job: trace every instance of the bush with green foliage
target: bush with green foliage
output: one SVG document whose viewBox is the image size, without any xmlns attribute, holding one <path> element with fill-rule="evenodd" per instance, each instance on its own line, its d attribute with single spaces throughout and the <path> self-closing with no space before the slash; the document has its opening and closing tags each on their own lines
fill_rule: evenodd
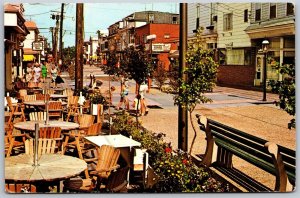
<svg viewBox="0 0 300 198">
<path fill-rule="evenodd" d="M 193 147 L 197 134 L 196 129 L 193 123 L 193 119 L 192 114 L 197 104 L 211 102 L 212 100 L 203 94 L 211 91 L 215 85 L 217 75 L 217 71 L 218 65 L 214 60 L 214 51 L 210 50 L 203 49 L 200 43 L 201 41 L 200 36 L 201 30 L 197 34 L 197 38 L 195 42 L 190 44 L 187 51 L 186 58 L 187 66 L 183 73 L 187 76 L 186 80 L 180 79 L 179 77 L 179 94 L 174 96 L 175 104 L 186 108 L 189 112 L 190 121 L 194 132 L 194 136 L 191 144 L 190 151 L 191 155 Z"/>
<path fill-rule="evenodd" d="M 289 114 L 293 116 L 297 115 L 296 114 L 296 109 L 295 102 L 296 98 L 295 93 L 296 95 L 295 78 L 295 65 L 291 64 L 288 64 L 280 65 L 277 61 L 274 66 L 278 71 L 279 73 L 283 75 L 283 80 L 281 81 L 277 81 L 271 80 L 269 83 L 272 89 L 272 92 L 277 94 L 279 95 L 279 99 L 276 103 L 280 108 L 284 110 Z M 294 117 L 288 124 L 288 129 L 295 128 L 296 126 L 296 122 Z"/>
</svg>

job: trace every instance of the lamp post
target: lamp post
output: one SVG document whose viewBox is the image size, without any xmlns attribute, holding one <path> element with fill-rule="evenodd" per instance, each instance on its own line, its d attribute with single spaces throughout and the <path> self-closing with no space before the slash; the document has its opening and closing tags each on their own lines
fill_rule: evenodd
<svg viewBox="0 0 300 198">
<path fill-rule="evenodd" d="M 264 54 L 264 58 L 263 73 L 263 101 L 266 101 L 266 90 L 267 84 L 266 86 L 267 72 L 267 55 L 269 43 L 269 41 L 265 39 L 265 40 L 262 41 L 262 49 Z"/>
<path fill-rule="evenodd" d="M 150 34 L 152 35 L 149 35 L 145 38 L 150 41 L 150 48 L 149 46 L 150 54 L 150 66 L 152 66 L 152 52 L 153 54 L 152 48 L 152 44 L 153 40 L 157 39 L 156 38 L 156 35 L 154 34 Z M 150 90 L 150 84 L 151 86 L 150 77 L 148 80 L 148 88 L 147 92 L 151 91 Z"/>
</svg>

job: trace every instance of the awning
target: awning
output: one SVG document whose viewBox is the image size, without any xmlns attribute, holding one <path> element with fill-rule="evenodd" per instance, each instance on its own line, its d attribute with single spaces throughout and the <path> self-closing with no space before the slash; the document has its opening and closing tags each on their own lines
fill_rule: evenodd
<svg viewBox="0 0 300 198">
<path fill-rule="evenodd" d="M 35 58 L 33 55 L 23 55 L 23 61 L 33 61 Z"/>
</svg>

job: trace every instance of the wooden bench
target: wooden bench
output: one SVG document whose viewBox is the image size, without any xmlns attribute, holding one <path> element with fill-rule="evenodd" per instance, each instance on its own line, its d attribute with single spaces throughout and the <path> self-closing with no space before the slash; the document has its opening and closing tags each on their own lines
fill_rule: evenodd
<svg viewBox="0 0 300 198">
<path fill-rule="evenodd" d="M 205 131 L 206 135 L 207 145 L 205 153 L 202 159 L 201 163 L 209 167 L 213 167 L 245 189 L 250 192 L 265 191 L 278 191 L 282 192 L 293 191 L 295 188 L 295 173 L 296 151 L 280 146 L 268 141 L 254 136 L 241 131 L 200 115 L 197 114 L 198 122 L 200 129 Z M 273 175 L 276 177 L 276 181 L 274 189 L 270 189 L 262 184 L 233 167 L 232 159 L 233 155 L 238 157 Z"/>
</svg>

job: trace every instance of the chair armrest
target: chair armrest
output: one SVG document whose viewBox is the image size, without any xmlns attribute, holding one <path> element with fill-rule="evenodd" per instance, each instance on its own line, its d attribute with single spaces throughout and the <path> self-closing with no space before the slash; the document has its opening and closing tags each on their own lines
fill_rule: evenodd
<svg viewBox="0 0 300 198">
<path fill-rule="evenodd" d="M 121 165 L 117 165 L 115 166 L 107 169 L 103 169 L 95 170 L 90 172 L 91 175 L 98 175 L 99 173 L 108 172 L 118 169 L 120 166 Z"/>
</svg>

